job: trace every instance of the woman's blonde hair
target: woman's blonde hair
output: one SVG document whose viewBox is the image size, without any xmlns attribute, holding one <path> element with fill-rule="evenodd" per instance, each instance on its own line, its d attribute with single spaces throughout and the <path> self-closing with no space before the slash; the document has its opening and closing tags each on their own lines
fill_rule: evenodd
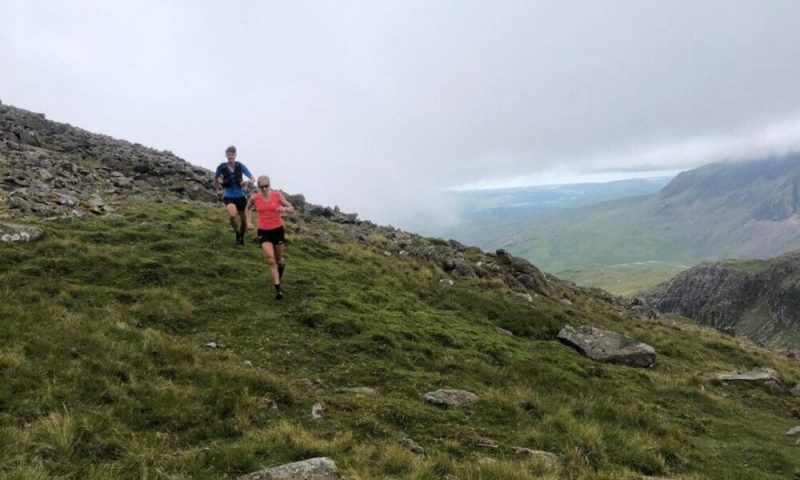
<svg viewBox="0 0 800 480">
<path fill-rule="evenodd" d="M 263 182 L 267 184 L 268 185 L 270 185 L 270 180 L 269 176 L 265 175 L 262 175 L 257 178 L 257 186 L 260 186 L 262 183 Z"/>
</svg>

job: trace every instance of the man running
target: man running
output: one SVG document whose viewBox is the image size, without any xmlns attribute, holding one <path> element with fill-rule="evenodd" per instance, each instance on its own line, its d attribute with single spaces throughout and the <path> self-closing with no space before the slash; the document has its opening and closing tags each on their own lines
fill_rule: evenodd
<svg viewBox="0 0 800 480">
<path fill-rule="evenodd" d="M 214 180 L 215 187 L 219 195 L 220 185 L 220 178 L 222 178 L 221 185 L 224 189 L 223 201 L 228 214 L 230 223 L 236 235 L 236 245 L 244 245 L 247 221 L 245 210 L 247 202 L 246 194 L 242 186 L 243 175 L 247 176 L 254 185 L 255 179 L 246 166 L 236 160 L 236 146 L 229 146 L 225 151 L 228 162 L 223 162 L 217 167 Z M 240 220 L 237 222 L 237 215 Z"/>
</svg>

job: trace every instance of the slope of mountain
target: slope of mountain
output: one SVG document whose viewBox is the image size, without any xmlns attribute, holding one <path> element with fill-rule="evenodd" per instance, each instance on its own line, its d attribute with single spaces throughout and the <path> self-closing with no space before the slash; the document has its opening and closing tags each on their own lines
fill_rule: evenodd
<svg viewBox="0 0 800 480">
<path fill-rule="evenodd" d="M 740 478 L 774 480 L 800 476 L 796 440 L 784 433 L 800 423 L 800 403 L 796 395 L 705 380 L 705 373 L 769 366 L 798 394 L 799 363 L 674 317 L 664 317 L 601 292 L 578 288 L 502 251 L 493 253 L 383 227 L 292 197 L 300 211 L 289 217 L 285 300 L 273 300 L 262 254 L 254 244 L 236 247 L 220 208 L 166 188 L 130 195 L 112 193 L 114 212 L 90 209 L 90 198 L 78 198 L 86 219 L 58 209 L 58 175 L 43 180 L 53 193 L 29 216 L 11 202 L 0 203 L 0 214 L 46 231 L 44 240 L 31 243 L 0 242 L 0 373 L 0 477 L 11 478 L 235 478 L 263 467 L 319 456 L 332 457 L 346 479 L 639 479 L 652 475 L 686 480 Z M 588 325 L 621 332 L 654 346 L 656 366 L 644 368 L 594 362 L 555 340 L 563 325 Z M 87 153 L 80 159 L 12 140 L 18 150 L 0 144 L 0 167 L 7 168 L 10 156 L 43 155 L 55 166 L 78 160 L 101 164 L 89 173 L 108 182 L 102 161 Z M 467 390 L 479 396 L 471 405 L 442 407 L 425 402 L 424 393 L 446 387 Z M 177 168 L 163 175 L 165 184 L 186 180 L 186 171 Z M 8 182 L 1 184 L 7 200 L 26 186 Z M 14 161 L 27 177 L 28 163 Z"/>
<path fill-rule="evenodd" d="M 745 336 L 762 344 L 800 351 L 800 252 L 796 251 L 768 260 L 708 262 L 695 266 L 653 289 L 640 295 L 650 304 L 663 311 L 677 313 L 724 332 Z"/>
<path fill-rule="evenodd" d="M 681 173 L 658 193 L 544 215 L 530 216 L 512 223 L 500 221 L 485 224 L 484 231 L 492 233 L 492 238 L 483 238 L 479 245 L 485 248 L 506 248 L 551 272 L 589 265 L 609 265 L 652 260 L 681 264 L 692 264 L 705 259 L 740 258 L 767 258 L 800 247 L 798 205 L 800 178 L 800 154 L 754 161 L 717 163 Z"/>
<path fill-rule="evenodd" d="M 508 219 L 531 213 L 538 213 L 560 209 L 578 207 L 628 197 L 653 193 L 664 187 L 673 177 L 656 177 L 641 179 L 629 179 L 600 183 L 584 183 L 481 190 L 469 190 L 450 192 L 449 195 L 464 213 L 466 223 L 497 217 Z"/>
</svg>

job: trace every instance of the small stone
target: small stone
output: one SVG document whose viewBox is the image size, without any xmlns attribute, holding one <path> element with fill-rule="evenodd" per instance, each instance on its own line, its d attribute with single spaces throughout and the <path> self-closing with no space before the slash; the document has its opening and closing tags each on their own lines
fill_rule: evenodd
<svg viewBox="0 0 800 480">
<path fill-rule="evenodd" d="M 446 406 L 460 406 L 470 404 L 480 399 L 476 394 L 467 391 L 454 389 L 440 389 L 435 391 L 429 392 L 424 395 L 424 399 L 430 403 L 435 405 Z"/>
<path fill-rule="evenodd" d="M 497 442 L 488 438 L 480 437 L 475 440 L 475 445 L 482 448 L 486 448 L 495 449 L 499 448 Z"/>
<path fill-rule="evenodd" d="M 253 365 L 252 361 L 248 360 L 246 360 L 243 362 L 245 366 L 252 367 Z"/>
<path fill-rule="evenodd" d="M 497 460 L 493 458 L 489 457 L 483 457 L 479 459 L 478 459 L 477 463 L 482 466 L 489 465 L 497 463 Z"/>
<path fill-rule="evenodd" d="M 379 393 L 376 389 L 369 387 L 364 386 L 360 387 L 345 388 L 341 390 L 344 392 L 353 393 L 359 395 L 375 395 Z"/>
<path fill-rule="evenodd" d="M 315 403 L 312 407 L 311 413 L 312 417 L 314 420 L 318 420 L 322 419 L 324 411 L 324 406 L 320 403 Z"/>
<path fill-rule="evenodd" d="M 440 279 L 439 283 L 444 285 L 447 286 L 453 286 L 454 284 L 453 280 L 451 279 Z"/>
<path fill-rule="evenodd" d="M 496 327 L 496 329 L 495 329 L 497 333 L 504 336 L 512 337 L 514 336 L 513 332 L 510 331 L 502 328 L 500 327 Z"/>
<path fill-rule="evenodd" d="M 205 347 L 213 349 L 217 349 L 221 348 L 221 345 L 216 342 L 213 341 L 206 344 L 205 343 Z"/>
<path fill-rule="evenodd" d="M 533 297 L 531 294 L 527 293 L 516 292 L 512 292 L 512 296 L 520 300 L 522 300 L 531 303 L 533 302 Z"/>
<path fill-rule="evenodd" d="M 521 447 L 513 447 L 514 452 L 519 455 L 534 459 L 542 459 L 552 461 L 559 459 L 557 455 L 550 452 L 539 450 L 534 450 L 529 448 Z"/>
<path fill-rule="evenodd" d="M 408 450 L 415 454 L 420 455 L 425 455 L 425 449 L 417 443 L 408 437 L 405 437 L 400 440 L 401 445 Z"/>
<path fill-rule="evenodd" d="M 313 381 L 307 378 L 302 378 L 298 380 L 297 379 L 297 383 L 303 386 L 308 388 L 313 387 L 314 384 Z"/>
<path fill-rule="evenodd" d="M 392 255 L 391 252 L 387 251 L 384 251 L 383 254 L 388 257 L 390 257 Z"/>
<path fill-rule="evenodd" d="M 792 436 L 800 434 L 800 426 L 799 426 L 792 428 L 786 432 L 787 437 L 788 436 Z"/>
</svg>

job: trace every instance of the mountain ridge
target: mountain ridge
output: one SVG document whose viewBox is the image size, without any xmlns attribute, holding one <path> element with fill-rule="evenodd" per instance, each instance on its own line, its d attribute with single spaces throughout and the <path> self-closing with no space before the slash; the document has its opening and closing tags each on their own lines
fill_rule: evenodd
<svg viewBox="0 0 800 480">
<path fill-rule="evenodd" d="M 553 272 L 589 265 L 611 265 L 642 261 L 658 261 L 680 264 L 690 264 L 705 260 L 720 260 L 724 258 L 768 258 L 800 247 L 800 216 L 798 212 L 798 194 L 800 186 L 800 153 L 751 161 L 716 163 L 681 173 L 659 192 L 645 196 L 611 201 L 579 209 L 567 209 L 548 214 L 529 216 L 511 225 L 500 221 L 487 224 L 487 230 L 495 234 L 479 243 L 485 248 L 504 248 L 537 264 L 546 271 Z"/>
<path fill-rule="evenodd" d="M 767 260 L 731 260 L 720 262 L 705 262 L 691 268 L 649 291 L 639 293 L 646 303 L 662 311 L 679 314 L 726 333 L 745 336 L 759 343 L 773 348 L 788 349 L 800 354 L 800 322 L 797 317 L 800 311 L 800 251 L 795 251 Z"/>
<path fill-rule="evenodd" d="M 37 175 L 44 154 L 54 170 L 47 197 L 31 212 L 4 201 L 0 210 L 15 221 L 42 229 L 46 236 L 36 242 L 0 242 L 0 337 L 5 339 L 0 358 L 0 475 L 9 478 L 241 478 L 265 467 L 322 456 L 334 459 L 345 479 L 641 480 L 655 475 L 680 480 L 744 477 L 765 480 L 800 476 L 795 439 L 784 434 L 800 420 L 799 392 L 800 366 L 791 359 L 598 290 L 575 287 L 502 250 L 488 253 L 473 247 L 384 227 L 294 196 L 297 212 L 287 217 L 286 299 L 274 301 L 262 252 L 251 243 L 237 247 L 220 206 L 167 187 L 182 181 L 203 185 L 177 166 L 150 185 L 114 186 L 114 171 L 88 144 L 80 154 L 17 143 L 22 150 L 10 149 L 0 146 L 0 164 Z M 574 325 L 620 333 L 651 348 L 656 362 L 646 369 L 596 361 L 557 340 L 560 331 Z M 757 367 L 770 368 L 783 387 L 779 392 L 757 386 L 730 385 L 715 373 Z M 435 406 L 425 399 L 439 389 L 461 389 L 473 395 L 470 405 Z M 81 216 L 57 206 L 64 187 L 78 195 Z M 0 184 L 4 199 L 29 188 L 14 181 Z M 110 209 L 92 209 L 91 198 L 105 192 Z M 72 163 L 93 175 L 84 183 L 68 164 Z"/>
</svg>

